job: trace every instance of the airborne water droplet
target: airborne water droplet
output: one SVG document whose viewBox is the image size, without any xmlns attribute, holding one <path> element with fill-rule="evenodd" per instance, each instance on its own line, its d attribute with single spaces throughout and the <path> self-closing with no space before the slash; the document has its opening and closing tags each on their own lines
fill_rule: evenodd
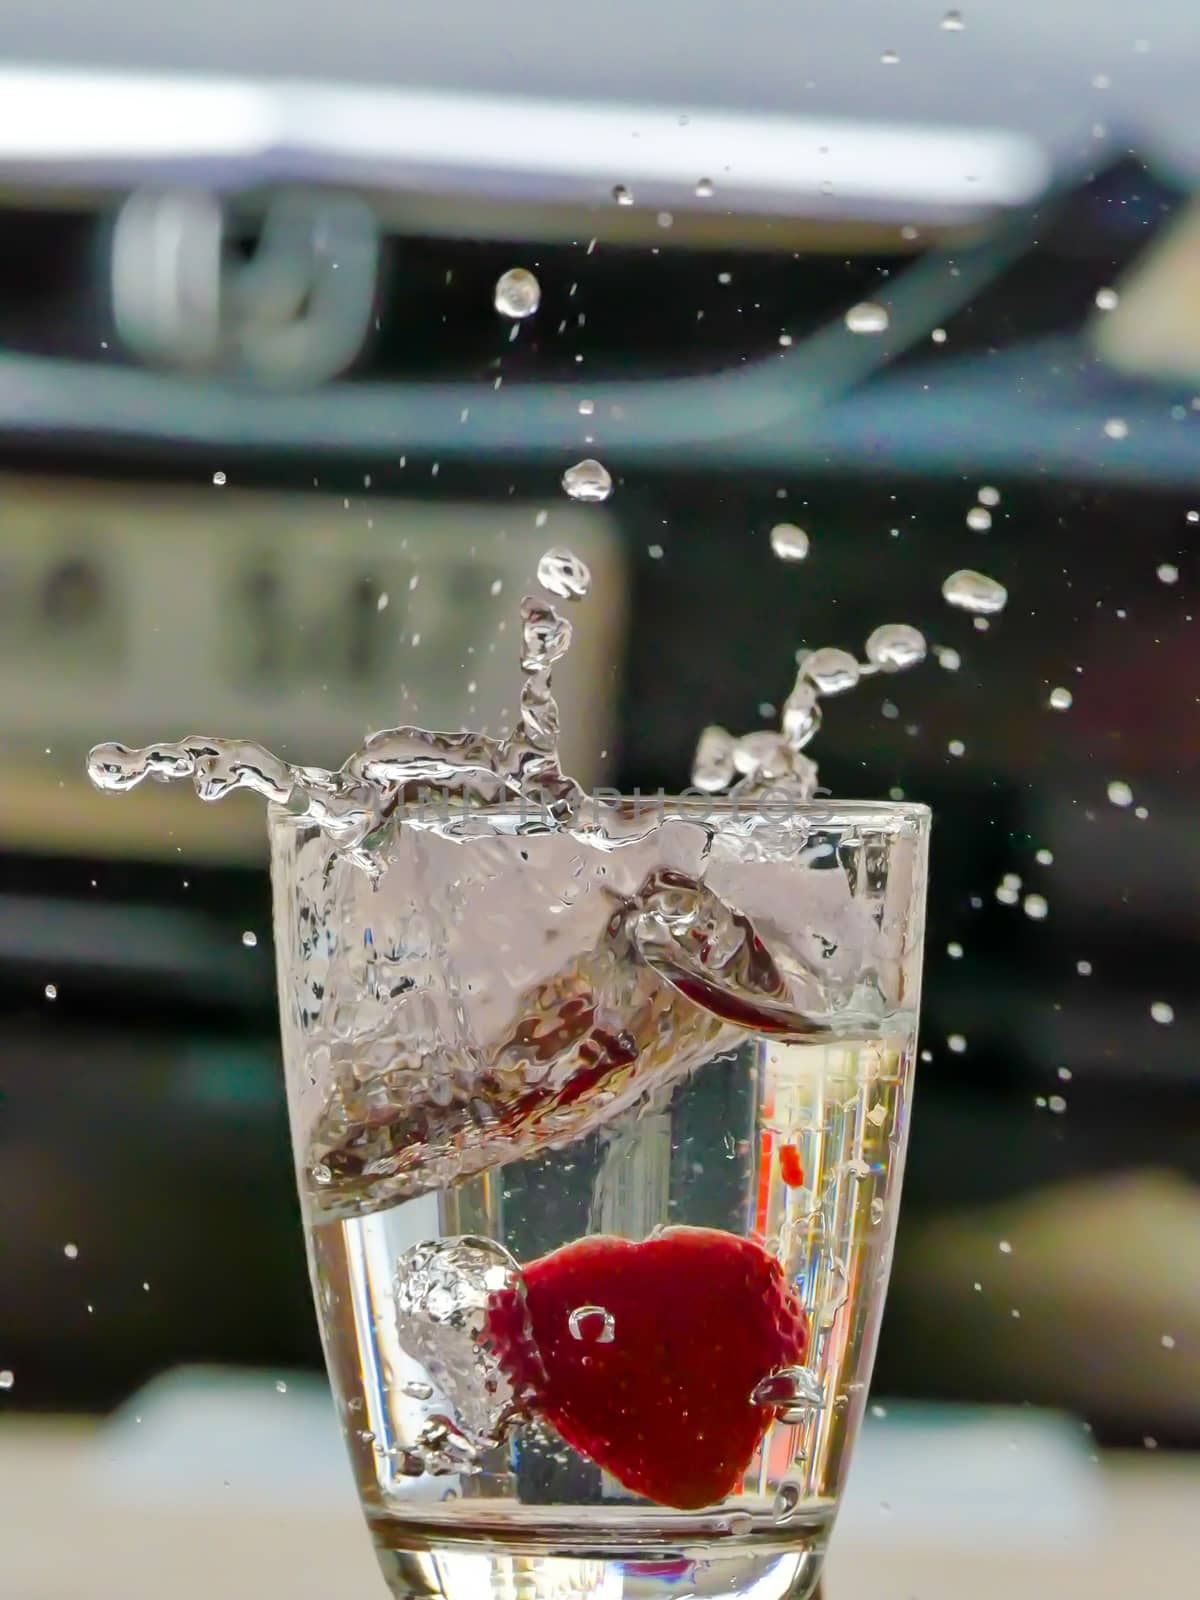
<svg viewBox="0 0 1200 1600">
<path fill-rule="evenodd" d="M 845 314 L 845 326 L 851 332 L 857 334 L 878 334 L 883 332 L 889 327 L 889 314 L 885 307 L 877 303 L 868 301 L 859 303 L 851 307 Z"/>
<path fill-rule="evenodd" d="M 1057 711 L 1065 711 L 1070 709 L 1073 703 L 1073 697 L 1071 691 L 1064 687 L 1056 687 L 1051 690 L 1048 699 L 1049 707 Z"/>
<path fill-rule="evenodd" d="M 402 1392 L 405 1396 L 421 1401 L 426 1401 L 432 1398 L 434 1391 L 433 1386 L 426 1382 L 418 1380 L 414 1380 L 402 1384 Z"/>
<path fill-rule="evenodd" d="M 969 569 L 960 569 L 947 577 L 942 586 L 942 594 L 946 601 L 957 608 L 976 614 L 994 614 L 1004 610 L 1008 597 L 1006 588 L 996 580 L 982 573 Z"/>
<path fill-rule="evenodd" d="M 963 31 L 966 26 L 961 12 L 954 10 L 950 10 L 941 18 L 940 27 L 942 31 Z"/>
<path fill-rule="evenodd" d="M 1099 310 L 1107 312 L 1116 309 L 1119 303 L 1119 296 L 1117 291 L 1110 287 L 1103 287 L 1096 291 L 1095 304 Z"/>
<path fill-rule="evenodd" d="M 698 742 L 693 762 L 691 778 L 693 786 L 707 793 L 717 793 L 728 787 L 736 773 L 734 757 L 735 739 L 728 731 L 716 724 L 704 729 Z"/>
<path fill-rule="evenodd" d="M 249 948 L 255 948 L 258 943 L 258 938 L 256 933 L 251 930 L 244 930 L 241 936 L 241 941 L 244 947 Z"/>
<path fill-rule="evenodd" d="M 770 530 L 770 541 L 773 554 L 781 560 L 788 562 L 797 562 L 805 559 L 809 553 L 810 541 L 807 532 L 794 524 L 784 522 L 777 524 Z"/>
<path fill-rule="evenodd" d="M 1047 917 L 1049 908 L 1048 903 L 1042 895 L 1035 893 L 1030 893 L 1025 897 L 1023 910 L 1027 916 L 1033 920 L 1043 920 Z"/>
<path fill-rule="evenodd" d="M 1129 430 L 1128 424 L 1123 418 L 1116 417 L 1106 420 L 1103 426 L 1103 430 L 1106 436 L 1114 440 L 1123 440 L 1128 436 Z"/>
<path fill-rule="evenodd" d="M 904 670 L 918 664 L 925 659 L 927 649 L 926 640 L 919 630 L 907 624 L 885 624 L 875 629 L 866 640 L 865 651 L 868 660 L 885 672 Z"/>
<path fill-rule="evenodd" d="M 538 280 L 533 273 L 517 266 L 503 273 L 496 283 L 494 293 L 494 305 L 497 312 L 511 319 L 522 320 L 534 314 L 540 305 L 541 289 Z"/>
<path fill-rule="evenodd" d="M 570 551 L 560 548 L 551 548 L 540 557 L 537 567 L 537 577 L 540 584 L 549 592 L 561 599 L 576 600 L 583 599 L 589 592 L 591 580 L 590 570 L 583 560 Z"/>
<path fill-rule="evenodd" d="M 1112 780 L 1108 783 L 1106 792 L 1108 800 L 1115 806 L 1122 808 L 1128 808 L 1133 802 L 1134 795 L 1131 786 L 1123 780 Z"/>
<path fill-rule="evenodd" d="M 992 517 L 990 511 L 981 504 L 970 508 L 966 515 L 966 524 L 974 531 L 988 531 L 992 525 Z"/>
<path fill-rule="evenodd" d="M 587 457 L 568 469 L 563 473 L 562 484 L 565 491 L 573 500 L 594 503 L 605 501 L 611 493 L 613 485 L 611 475 L 599 461 Z"/>
<path fill-rule="evenodd" d="M 1169 1025 L 1173 1023 L 1175 1015 L 1173 1008 L 1168 1002 L 1160 1000 L 1152 1003 L 1150 1007 L 1150 1013 L 1152 1020 L 1161 1025 Z"/>
<path fill-rule="evenodd" d="M 714 186 L 712 180 L 708 178 L 701 178 L 697 183 L 695 189 L 696 196 L 700 198 L 707 198 L 712 197 L 714 190 Z"/>
<path fill-rule="evenodd" d="M 803 674 L 817 689 L 822 695 L 832 695 L 848 691 L 856 685 L 860 676 L 859 664 L 854 657 L 847 652 L 835 647 L 825 647 L 812 652 L 803 663 Z"/>
<path fill-rule="evenodd" d="M 1001 496 L 999 489 L 991 485 L 983 485 L 978 490 L 977 497 L 979 504 L 986 507 L 993 508 L 1000 504 Z"/>
<path fill-rule="evenodd" d="M 634 205 L 634 198 L 630 189 L 625 184 L 616 184 L 611 191 L 612 197 L 616 204 L 627 207 Z"/>
</svg>

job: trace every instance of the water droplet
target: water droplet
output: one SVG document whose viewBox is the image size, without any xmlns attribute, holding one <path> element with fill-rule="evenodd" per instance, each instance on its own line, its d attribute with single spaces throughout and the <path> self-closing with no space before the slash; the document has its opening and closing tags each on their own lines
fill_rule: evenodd
<svg viewBox="0 0 1200 1600">
<path fill-rule="evenodd" d="M 855 334 L 879 334 L 887 330 L 889 323 L 889 313 L 885 307 L 877 303 L 868 301 L 856 304 L 847 311 L 844 318 L 846 329 Z"/>
<path fill-rule="evenodd" d="M 589 591 L 591 582 L 590 570 L 583 560 L 570 551 L 560 548 L 551 548 L 540 557 L 537 567 L 537 577 L 540 584 L 549 592 L 561 599 L 574 600 L 585 598 Z"/>
<path fill-rule="evenodd" d="M 1173 1350 L 1176 1346 L 1176 1339 L 1171 1334 L 1162 1334 L 1160 1342 L 1162 1347 L 1168 1350 Z"/>
<path fill-rule="evenodd" d="M 1127 422 L 1123 418 L 1116 417 L 1106 420 L 1103 426 L 1103 430 L 1106 436 L 1114 440 L 1124 440 L 1128 435 L 1129 430 Z"/>
<path fill-rule="evenodd" d="M 1128 808 L 1133 802 L 1134 795 L 1131 786 L 1123 780 L 1113 780 L 1108 783 L 1106 792 L 1108 800 L 1114 805 L 1120 808 Z"/>
<path fill-rule="evenodd" d="M 894 50 L 885 50 L 880 57 L 881 64 L 888 65 L 894 65 L 899 63 L 900 58 L 898 53 Z"/>
<path fill-rule="evenodd" d="M 996 580 L 982 573 L 969 569 L 961 569 L 948 576 L 942 586 L 942 594 L 947 602 L 959 609 L 978 614 L 993 614 L 1002 611 L 1007 603 L 1008 595 L 1006 588 Z"/>
<path fill-rule="evenodd" d="M 803 674 L 822 695 L 833 695 L 851 690 L 858 682 L 860 675 L 859 665 L 855 658 L 847 652 L 835 647 L 824 647 L 809 654 L 803 664 Z"/>
<path fill-rule="evenodd" d="M 871 633 L 865 643 L 865 653 L 868 661 L 887 673 L 911 668 L 924 660 L 927 652 L 926 640 L 920 631 L 906 623 L 883 624 Z"/>
<path fill-rule="evenodd" d="M 1044 848 L 1039 848 L 1035 854 L 1035 859 L 1038 864 L 1044 866 L 1049 866 L 1053 864 L 1054 857 L 1051 850 Z"/>
<path fill-rule="evenodd" d="M 1163 583 L 1167 585 L 1174 585 L 1179 579 L 1179 570 L 1177 566 L 1171 563 L 1162 563 L 1156 569 L 1156 577 Z"/>
<path fill-rule="evenodd" d="M 773 1513 L 776 1523 L 786 1524 L 795 1513 L 802 1501 L 802 1489 L 800 1484 L 790 1480 L 786 1480 L 780 1484 L 773 1503 Z"/>
<path fill-rule="evenodd" d="M 954 1033 L 947 1037 L 947 1045 L 951 1052 L 957 1054 L 961 1054 L 965 1052 L 967 1048 L 967 1040 L 962 1034 Z"/>
<path fill-rule="evenodd" d="M 1036 893 L 1030 893 L 1025 897 L 1023 909 L 1028 917 L 1034 920 L 1043 920 L 1047 917 L 1049 909 L 1047 900 L 1041 895 Z"/>
<path fill-rule="evenodd" d="M 1013 1247 L 1010 1241 L 1003 1239 L 998 1242 L 998 1248 L 1000 1253 L 1008 1255 L 1013 1253 Z"/>
<path fill-rule="evenodd" d="M 950 941 L 947 946 L 947 953 L 951 959 L 962 959 L 964 952 L 962 944 L 957 941 Z"/>
<path fill-rule="evenodd" d="M 871 1199 L 869 1209 L 869 1218 L 872 1226 L 877 1226 L 882 1222 L 885 1212 L 885 1203 L 883 1197 L 877 1196 Z"/>
<path fill-rule="evenodd" d="M 936 327 L 932 330 L 930 335 L 932 342 L 939 344 L 944 344 L 947 340 L 948 335 L 946 329 L 942 327 Z"/>
<path fill-rule="evenodd" d="M 815 736 L 821 725 L 822 716 L 816 686 L 801 678 L 784 704 L 781 723 L 784 734 L 792 748 L 797 751 L 803 749 Z"/>
<path fill-rule="evenodd" d="M 662 229 L 668 229 L 672 227 L 674 219 L 673 214 L 667 210 L 658 211 L 656 218 L 657 226 Z"/>
<path fill-rule="evenodd" d="M 993 508 L 1000 504 L 1001 496 L 999 489 L 990 485 L 983 485 L 978 489 L 977 498 L 980 505 Z"/>
<path fill-rule="evenodd" d="M 1095 297 L 1095 305 L 1099 310 L 1107 312 L 1115 310 L 1119 303 L 1119 293 L 1111 287 L 1103 287 L 1097 290 Z"/>
<path fill-rule="evenodd" d="M 802 1412 L 825 1406 L 825 1386 L 816 1374 L 805 1368 L 795 1366 L 782 1368 L 763 1379 L 755 1386 L 750 1397 L 752 1404 L 773 1407 L 783 1420 L 802 1420 L 788 1415 L 794 1411 Z"/>
<path fill-rule="evenodd" d="M 282 1394 L 286 1393 L 288 1386 L 286 1381 L 280 1380 L 275 1383 L 276 1392 Z"/>
<path fill-rule="evenodd" d="M 1057 1077 L 1063 1081 L 1071 1081 L 1073 1075 L 1070 1069 L 1064 1066 L 1057 1068 Z"/>
<path fill-rule="evenodd" d="M 1065 711 L 1070 709 L 1073 703 L 1073 696 L 1070 690 L 1064 687 L 1056 687 L 1051 690 L 1048 699 L 1049 707 L 1057 711 Z"/>
<path fill-rule="evenodd" d="M 574 1308 L 569 1314 L 568 1327 L 571 1337 L 577 1341 L 592 1344 L 605 1344 L 615 1342 L 615 1318 L 606 1308 L 595 1305 L 584 1305 Z"/>
<path fill-rule="evenodd" d="M 693 762 L 691 780 L 694 787 L 706 793 L 718 793 L 729 786 L 736 774 L 734 752 L 737 741 L 728 731 L 716 724 L 704 729 L 698 742 Z"/>
<path fill-rule="evenodd" d="M 44 994 L 46 999 L 52 1001 L 56 1000 L 58 996 L 58 990 L 56 984 L 51 982 L 46 984 L 44 988 Z"/>
<path fill-rule="evenodd" d="M 1076 962 L 1076 970 L 1079 975 L 1084 976 L 1090 976 L 1094 970 L 1091 962 L 1085 959 L 1082 959 Z"/>
<path fill-rule="evenodd" d="M 539 281 L 533 273 L 521 267 L 514 267 L 503 273 L 496 282 L 494 292 L 494 305 L 497 312 L 510 319 L 522 320 L 533 315 L 540 305 L 541 291 Z"/>
<path fill-rule="evenodd" d="M 614 202 L 620 206 L 628 207 L 634 205 L 634 198 L 630 189 L 625 184 L 616 184 L 611 191 Z"/>
<path fill-rule="evenodd" d="M 591 399 L 586 398 L 580 400 L 578 404 L 578 411 L 580 415 L 587 416 L 593 415 L 595 410 L 595 402 Z"/>
<path fill-rule="evenodd" d="M 587 458 L 567 469 L 562 478 L 562 485 L 568 496 L 577 501 L 597 503 L 607 500 L 612 491 L 613 485 L 611 475 L 599 461 Z"/>
<path fill-rule="evenodd" d="M 1054 1114 L 1064 1114 L 1067 1108 L 1067 1102 L 1063 1096 L 1055 1094 L 1047 1097 L 1047 1108 Z"/>
<path fill-rule="evenodd" d="M 886 1418 L 888 1414 L 885 1406 L 879 1403 L 873 1403 L 870 1408 L 871 1415 L 879 1419 Z"/>
<path fill-rule="evenodd" d="M 64 1245 L 64 1254 L 67 1259 L 73 1261 L 77 1259 L 79 1255 L 79 1246 L 73 1242 L 69 1242 Z"/>
<path fill-rule="evenodd" d="M 992 525 L 992 517 L 990 511 L 982 505 L 978 505 L 969 509 L 965 519 L 968 527 L 975 531 L 988 531 Z"/>
<path fill-rule="evenodd" d="M 810 541 L 807 532 L 794 524 L 784 522 L 775 525 L 770 531 L 770 541 L 773 554 L 781 560 L 788 562 L 796 562 L 804 560 L 809 555 Z"/>
<path fill-rule="evenodd" d="M 940 646 L 934 646 L 935 653 L 938 663 L 944 670 L 957 671 L 961 668 L 961 657 L 959 652 L 950 647 Z"/>
<path fill-rule="evenodd" d="M 14 1374 L 10 1369 L 0 1370 L 0 1391 L 12 1390 L 15 1382 L 15 1378 Z"/>
<path fill-rule="evenodd" d="M 251 930 L 244 930 L 241 936 L 242 945 L 248 948 L 255 948 L 258 943 L 258 938 L 256 933 Z"/>
<path fill-rule="evenodd" d="M 1161 1025 L 1169 1025 L 1173 1023 L 1175 1016 L 1174 1009 L 1167 1001 L 1157 1000 L 1150 1005 L 1150 1015 L 1155 1022 Z"/>
<path fill-rule="evenodd" d="M 227 482 L 227 476 L 224 471 L 218 470 L 213 473 L 212 480 L 214 486 L 225 486 Z"/>
<path fill-rule="evenodd" d="M 412 1380 L 403 1384 L 401 1392 L 408 1397 L 420 1401 L 426 1401 L 432 1398 L 434 1391 L 433 1386 L 426 1382 L 418 1380 Z"/>
<path fill-rule="evenodd" d="M 948 741 L 947 748 L 949 754 L 953 757 L 959 758 L 965 755 L 966 749 L 965 742 L 960 739 L 953 739 Z"/>
<path fill-rule="evenodd" d="M 964 30 L 965 24 L 962 14 L 956 10 L 950 10 L 941 18 L 940 27 L 942 31 L 958 32 Z"/>
<path fill-rule="evenodd" d="M 696 196 L 702 198 L 710 198 L 714 193 L 714 186 L 712 180 L 708 178 L 701 178 L 697 183 L 695 189 Z"/>
</svg>

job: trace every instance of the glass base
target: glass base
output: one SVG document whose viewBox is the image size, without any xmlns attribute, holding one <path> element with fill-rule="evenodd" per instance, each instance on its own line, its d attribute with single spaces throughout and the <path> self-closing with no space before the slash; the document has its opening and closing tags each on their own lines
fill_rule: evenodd
<svg viewBox="0 0 1200 1600">
<path fill-rule="evenodd" d="M 819 1583 L 825 1543 L 791 1542 L 785 1547 L 729 1543 L 690 1546 L 683 1552 L 656 1551 L 636 1560 L 580 1554 L 520 1555 L 465 1543 L 404 1551 L 376 1541 L 377 1554 L 386 1583 L 397 1600 L 685 1600 L 736 1600 L 753 1595 L 755 1600 L 819 1600 Z"/>
</svg>

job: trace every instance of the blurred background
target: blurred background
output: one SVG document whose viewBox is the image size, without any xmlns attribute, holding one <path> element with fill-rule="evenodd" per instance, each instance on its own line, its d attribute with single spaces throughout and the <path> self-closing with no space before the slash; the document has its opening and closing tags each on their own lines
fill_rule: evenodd
<svg viewBox="0 0 1200 1600">
<path fill-rule="evenodd" d="M 562 684 L 568 767 L 587 783 L 681 787 L 703 722 L 745 730 L 772 719 L 802 644 L 855 647 L 881 621 L 915 622 L 941 648 L 923 668 L 832 704 L 815 751 L 833 793 L 927 800 L 937 814 L 919 1087 L 898 1252 L 869 1432 L 830 1592 L 957 1593 L 990 1539 L 993 1582 L 1053 1596 L 1181 1593 L 1200 1464 L 1200 1234 L 1197 957 L 1200 451 L 1200 138 L 1194 22 L 1173 0 L 968 0 L 960 12 L 920 0 L 492 6 L 211 2 L 200 14 L 129 0 L 7 0 L 0 61 L 0 1527 L 11 1518 L 2 1595 L 98 1597 L 220 1581 L 228 1594 L 373 1591 L 324 1400 L 288 1150 L 276 1028 L 262 808 L 241 796 L 213 809 L 168 788 L 111 801 L 83 780 L 88 745 L 212 732 L 254 737 L 294 760 L 339 764 L 370 727 L 494 725 L 515 697 L 514 606 L 547 544 L 578 549 L 597 577 Z M 1009 586 L 1009 608 L 984 629 L 940 600 L 943 577 L 976 566 Z M 563 468 L 587 454 L 604 460 L 617 486 L 604 507 L 572 506 L 558 487 Z M 538 274 L 541 310 L 521 324 L 495 314 L 493 285 L 513 265 Z M 809 560 L 786 569 L 770 556 L 769 529 L 785 519 L 809 531 Z M 86 1561 L 58 1547 L 65 1503 L 99 1519 Z M 883 333 L 849 334 L 844 314 L 864 300 L 887 310 Z"/>
</svg>

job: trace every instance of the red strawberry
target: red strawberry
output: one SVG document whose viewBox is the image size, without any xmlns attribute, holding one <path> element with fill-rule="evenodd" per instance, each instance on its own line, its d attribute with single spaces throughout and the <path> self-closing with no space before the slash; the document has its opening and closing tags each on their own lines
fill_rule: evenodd
<svg viewBox="0 0 1200 1600">
<path fill-rule="evenodd" d="M 750 1399 L 756 1385 L 777 1369 L 803 1362 L 808 1332 L 804 1311 L 777 1261 L 754 1242 L 708 1228 L 672 1227 L 638 1244 L 605 1235 L 576 1241 L 524 1267 L 526 1301 L 509 1289 L 492 1297 L 487 1330 L 501 1364 L 530 1409 L 549 1421 L 566 1441 L 608 1471 L 630 1490 L 665 1505 L 692 1509 L 718 1501 L 736 1489 L 771 1419 L 773 1410 Z"/>
</svg>

